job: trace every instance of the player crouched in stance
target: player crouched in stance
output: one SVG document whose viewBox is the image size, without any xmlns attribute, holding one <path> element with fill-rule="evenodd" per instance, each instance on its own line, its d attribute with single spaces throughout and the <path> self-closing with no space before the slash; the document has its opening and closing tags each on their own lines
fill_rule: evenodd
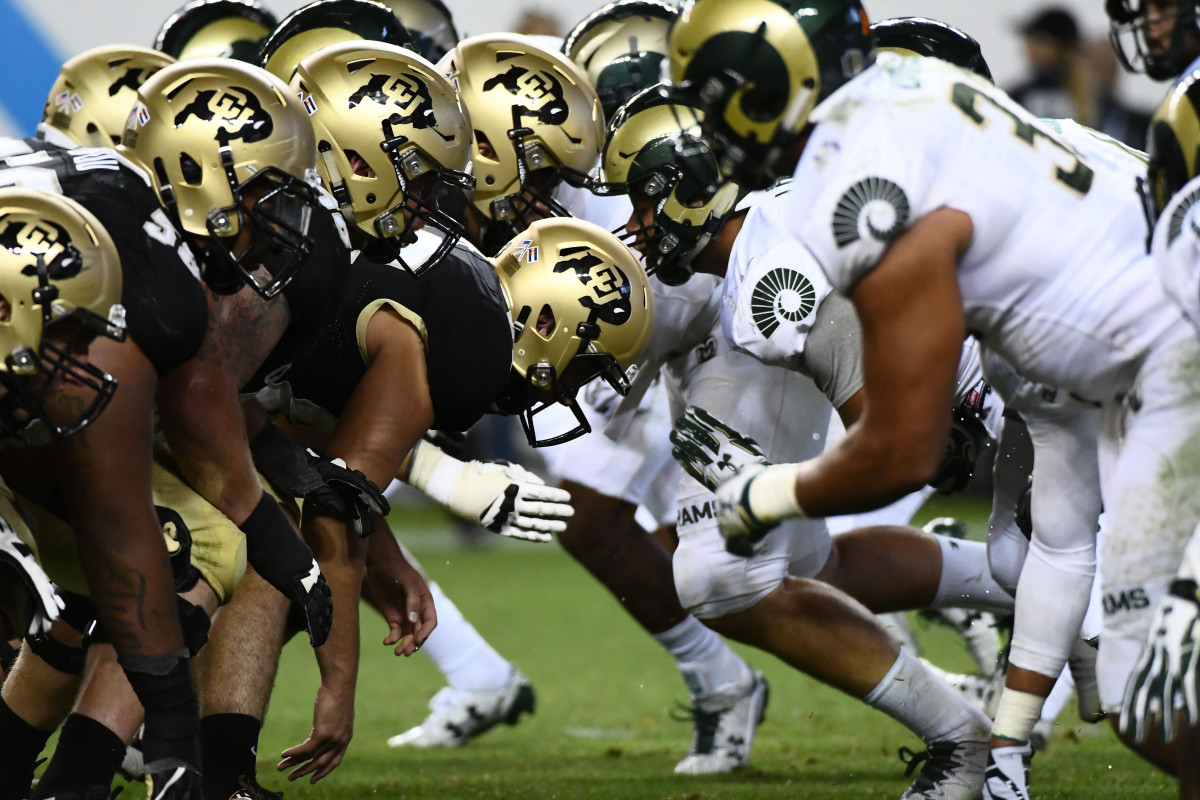
<svg viewBox="0 0 1200 800">
<path fill-rule="evenodd" d="M 121 294 L 121 264 L 109 234 L 85 208 L 65 198 L 33 190 L 0 188 L 0 351 L 6 354 L 0 368 L 0 450 L 17 450 L 80 433 L 102 412 L 117 390 L 117 381 L 88 362 L 88 346 L 97 335 L 120 341 L 125 335 Z M 13 493 L 0 477 L 0 626 L 0 639 L 36 638 L 48 632 L 65 607 L 63 600 L 36 560 L 36 541 Z M 18 653 L 6 651 L 2 663 L 7 674 Z"/>
<path fill-rule="evenodd" d="M 722 530 L 732 539 L 754 539 L 785 517 L 836 514 L 879 506 L 927 479 L 936 467 L 946 429 L 945 409 L 965 329 L 1027 379 L 1066 390 L 1100 405 L 1099 455 L 1105 466 L 1101 489 L 1109 522 L 1102 544 L 1104 593 L 1116 597 L 1144 594 L 1153 606 L 1168 591 L 1197 520 L 1198 471 L 1188 468 L 1190 444 L 1200 432 L 1200 390 L 1186 376 L 1200 355 L 1200 344 L 1152 277 L 1133 175 L 1100 160 L 1089 161 L 999 91 L 935 59 L 880 57 L 869 67 L 861 57 L 862 8 L 854 3 L 749 2 L 733 8 L 699 0 L 685 11 L 672 34 L 672 82 L 696 92 L 722 163 L 736 180 L 755 181 L 795 171 L 789 222 L 835 288 L 850 297 L 862 322 L 866 411 L 844 440 L 817 459 L 801 464 L 752 466 L 717 480 Z M 1116 713 L 1150 626 L 1153 609 L 1113 602 L 1107 609 L 1097 670 L 1104 710 Z M 993 737 L 985 795 L 1026 798 L 1026 758 Z M 752 119 L 733 101 L 742 80 L 779 87 L 774 67 L 803 71 L 807 78 L 761 96 Z M 1161 764 L 1174 766 L 1159 741 L 1138 748 Z M 1070 555 L 1081 572 L 1094 568 L 1094 557 L 1083 551 Z M 757 44 L 741 50 L 728 44 L 738 40 Z M 804 67 L 795 56 L 800 51 L 812 56 Z"/>
</svg>

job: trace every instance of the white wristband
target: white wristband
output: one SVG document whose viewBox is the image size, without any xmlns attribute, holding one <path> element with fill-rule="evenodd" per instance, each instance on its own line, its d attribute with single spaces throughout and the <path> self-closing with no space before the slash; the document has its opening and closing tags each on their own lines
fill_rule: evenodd
<svg viewBox="0 0 1200 800">
<path fill-rule="evenodd" d="M 775 464 L 767 467 L 750 481 L 748 495 L 749 510 L 754 517 L 764 524 L 773 524 L 790 517 L 807 516 L 797 501 L 794 488 L 798 469 L 798 464 Z"/>
<path fill-rule="evenodd" d="M 414 448 L 411 457 L 411 464 L 407 481 L 412 486 L 442 505 L 448 505 L 450 495 L 465 463 L 444 453 L 441 449 L 425 440 L 420 440 Z"/>
</svg>

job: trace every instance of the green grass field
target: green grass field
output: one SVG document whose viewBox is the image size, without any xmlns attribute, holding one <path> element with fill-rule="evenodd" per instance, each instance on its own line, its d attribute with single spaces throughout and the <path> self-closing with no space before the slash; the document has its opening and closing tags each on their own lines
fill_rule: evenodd
<svg viewBox="0 0 1200 800">
<path fill-rule="evenodd" d="M 418 723 L 427 713 L 426 702 L 444 684 L 430 661 L 420 654 L 405 661 L 380 644 L 387 630 L 375 613 L 364 609 L 364 641 L 354 741 L 342 766 L 318 785 L 290 784 L 273 768 L 281 750 L 303 740 L 309 731 L 317 675 L 309 647 L 298 638 L 287 648 L 260 747 L 259 779 L 268 788 L 285 790 L 289 799 L 356 800 L 373 796 L 407 798 L 641 798 L 702 800 L 730 798 L 898 798 L 908 784 L 896 751 L 903 746 L 919 749 L 918 741 L 890 719 L 799 674 L 764 653 L 741 650 L 771 682 L 771 702 L 755 743 L 751 766 L 729 775 L 703 778 L 674 776 L 671 768 L 690 746 L 691 725 L 672 721 L 668 712 L 687 695 L 671 660 L 624 613 L 616 602 L 557 546 L 502 542 L 480 549 L 459 549 L 449 529 L 402 537 L 467 616 L 494 646 L 526 672 L 537 690 L 537 711 L 515 727 L 498 727 L 463 749 L 435 751 L 389 750 L 385 738 Z M 1034 760 L 1036 798 L 1164 798 L 1176 796 L 1175 786 L 1118 744 L 1108 727 L 1079 724 L 1072 702 L 1065 711 L 1048 750 Z M 917 628 L 926 655 L 948 669 L 967 670 L 970 659 L 951 634 L 939 628 Z M 979 519 L 975 508 L 954 509 Z"/>
</svg>

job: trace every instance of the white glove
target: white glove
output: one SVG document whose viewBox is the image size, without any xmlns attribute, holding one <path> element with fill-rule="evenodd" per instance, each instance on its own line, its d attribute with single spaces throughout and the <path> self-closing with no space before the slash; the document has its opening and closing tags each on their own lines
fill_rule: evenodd
<svg viewBox="0 0 1200 800">
<path fill-rule="evenodd" d="M 12 609 L 17 617 L 25 616 L 21 621 L 25 626 L 24 635 L 33 636 L 48 632 L 53 622 L 64 608 L 64 603 L 51 582 L 33 556 L 31 549 L 20 540 L 15 531 L 8 522 L 0 518 L 0 577 L 6 572 L 12 573 L 24 586 L 26 599 L 23 609 Z"/>
<path fill-rule="evenodd" d="M 794 496 L 795 465 L 775 465 L 768 461 L 755 440 L 741 434 L 699 407 L 689 406 L 684 416 L 676 420 L 670 437 L 674 446 L 672 454 L 687 473 L 716 493 L 715 513 L 729 553 L 750 557 L 763 547 L 764 538 L 785 517 L 804 515 Z"/>
<path fill-rule="evenodd" d="M 574 512 L 568 491 L 545 485 L 540 477 L 518 465 L 505 462 L 458 461 L 423 439 L 414 449 L 407 482 L 448 508 L 455 515 L 504 536 L 545 543 L 566 529 L 566 521 Z"/>
<path fill-rule="evenodd" d="M 1197 693 L 1200 629 L 1200 610 L 1194 581 L 1177 580 L 1159 605 L 1142 655 L 1127 685 L 1120 718 L 1120 729 L 1123 734 L 1132 734 L 1136 742 L 1143 741 L 1153 725 L 1161 742 L 1171 742 L 1175 736 L 1176 707 L 1182 707 L 1185 725 L 1190 726 L 1200 721 L 1200 698 Z"/>
</svg>

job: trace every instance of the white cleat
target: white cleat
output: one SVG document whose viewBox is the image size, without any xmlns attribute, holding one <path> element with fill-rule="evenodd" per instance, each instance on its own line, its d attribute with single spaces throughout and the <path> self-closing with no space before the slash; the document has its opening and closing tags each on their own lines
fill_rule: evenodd
<svg viewBox="0 0 1200 800">
<path fill-rule="evenodd" d="M 701 775 L 725 773 L 748 763 L 756 728 L 763 721 L 769 694 L 769 687 L 761 672 L 754 670 L 752 683 L 747 693 L 724 708 L 706 708 L 703 700 L 697 700 L 694 708 L 688 711 L 694 725 L 693 743 L 688 755 L 675 766 L 674 773 L 679 774 Z"/>
<path fill-rule="evenodd" d="M 978 800 L 984 782 L 988 751 L 988 745 L 985 731 L 978 740 L 942 741 L 928 743 L 925 753 L 915 754 L 905 748 L 901 748 L 901 758 L 909 764 L 905 775 L 910 775 L 919 765 L 922 769 L 908 790 L 902 795 L 901 800 Z M 910 757 L 905 759 L 906 752 Z"/>
<path fill-rule="evenodd" d="M 495 691 L 468 691 L 445 687 L 435 694 L 429 704 L 431 713 L 420 725 L 388 739 L 387 744 L 391 747 L 458 747 L 466 745 L 470 740 L 499 724 L 515 725 L 522 713 L 533 713 L 535 705 L 535 695 L 529 679 L 517 667 L 512 667 L 508 680 L 503 687 Z"/>
<path fill-rule="evenodd" d="M 1030 764 L 1033 750 L 1030 745 L 1025 744 L 991 749 L 989 753 L 983 795 L 983 800 L 1030 800 L 1029 788 Z"/>
</svg>

